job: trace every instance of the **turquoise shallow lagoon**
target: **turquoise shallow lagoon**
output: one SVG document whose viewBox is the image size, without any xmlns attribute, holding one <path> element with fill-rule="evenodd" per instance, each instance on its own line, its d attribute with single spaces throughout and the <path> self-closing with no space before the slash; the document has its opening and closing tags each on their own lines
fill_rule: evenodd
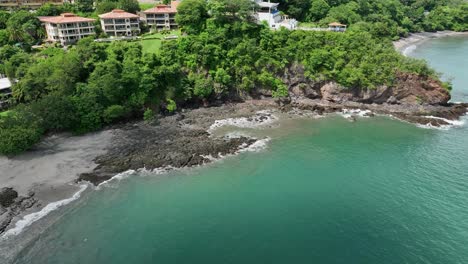
<svg viewBox="0 0 468 264">
<path fill-rule="evenodd" d="M 258 152 L 246 152 L 200 168 L 172 172 L 161 175 L 136 175 L 120 181 L 115 181 L 98 191 L 87 191 L 82 199 L 53 213 L 50 217 L 61 215 L 59 219 L 29 242 L 16 258 L 13 263 L 204 263 L 468 263 L 468 125 L 445 130 L 425 129 L 384 117 L 360 118 L 355 123 L 338 116 L 318 119 L 282 120 L 278 128 L 246 132 L 272 137 L 266 149 Z M 455 75 L 454 88 L 455 101 L 467 100 L 468 85 L 467 39 L 446 38 L 427 42 L 414 52 L 414 56 L 426 58 L 439 70 Z M 444 45 L 461 49 L 465 56 L 454 56 Z"/>
</svg>

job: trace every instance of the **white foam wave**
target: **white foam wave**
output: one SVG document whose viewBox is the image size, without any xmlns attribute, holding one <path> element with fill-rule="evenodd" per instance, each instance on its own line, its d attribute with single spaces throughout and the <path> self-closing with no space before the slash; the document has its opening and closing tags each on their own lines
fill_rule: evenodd
<svg viewBox="0 0 468 264">
<path fill-rule="evenodd" d="M 258 111 L 254 116 L 246 118 L 247 117 L 235 118 L 229 118 L 220 120 L 216 120 L 207 130 L 210 134 L 215 130 L 221 127 L 226 126 L 232 126 L 242 128 L 255 128 L 260 127 L 271 124 L 279 118 L 272 114 L 268 111 Z"/>
<path fill-rule="evenodd" d="M 422 124 L 417 124 L 418 127 L 426 129 L 432 129 L 445 130 L 449 130 L 450 128 L 463 126 L 465 124 L 465 120 L 451 120 L 439 117 L 433 116 L 424 116 L 425 118 L 441 120 L 449 124 L 447 125 L 435 126 L 430 123 L 424 125 Z"/>
<path fill-rule="evenodd" d="M 224 135 L 224 138 L 227 139 L 232 139 L 244 137 L 250 137 L 247 133 L 240 131 L 232 131 L 234 132 L 230 132 Z"/>
<path fill-rule="evenodd" d="M 260 139 L 256 141 L 252 144 L 247 146 L 241 146 L 241 147 L 238 152 L 246 152 L 250 151 L 253 152 L 257 152 L 266 149 L 267 145 L 268 147 L 268 142 L 272 139 L 268 137 L 265 138 L 261 139 Z"/>
<path fill-rule="evenodd" d="M 136 173 L 136 171 L 134 170 L 129 170 L 118 174 L 107 180 L 102 182 L 94 189 L 99 190 L 103 187 L 110 187 L 112 182 L 118 181 L 119 182 L 124 179 Z"/>
<path fill-rule="evenodd" d="M 55 202 L 50 203 L 39 211 L 34 213 L 29 214 L 24 216 L 21 220 L 17 221 L 14 227 L 6 231 L 2 236 L 2 238 L 7 238 L 13 235 L 17 235 L 22 232 L 25 228 L 29 226 L 33 223 L 42 218 L 51 212 L 78 199 L 81 195 L 81 193 L 87 189 L 88 185 L 86 184 L 82 184 L 79 189 L 72 197 Z"/>
<path fill-rule="evenodd" d="M 214 157 L 210 154 L 208 155 L 199 155 L 205 159 L 209 160 L 210 162 L 214 162 L 219 160 L 219 158 Z"/>
<path fill-rule="evenodd" d="M 372 112 L 370 110 L 352 109 L 343 109 L 341 113 L 340 113 L 343 118 L 349 119 L 353 117 L 369 117 Z"/>
<path fill-rule="evenodd" d="M 424 116 L 425 118 L 441 120 L 453 126 L 461 126 L 465 124 L 465 121 L 463 120 L 451 120 L 439 117 L 433 116 Z"/>
<path fill-rule="evenodd" d="M 402 51 L 402 54 L 405 56 L 407 56 L 418 48 L 417 47 L 416 45 L 411 45 L 407 47 Z"/>
</svg>

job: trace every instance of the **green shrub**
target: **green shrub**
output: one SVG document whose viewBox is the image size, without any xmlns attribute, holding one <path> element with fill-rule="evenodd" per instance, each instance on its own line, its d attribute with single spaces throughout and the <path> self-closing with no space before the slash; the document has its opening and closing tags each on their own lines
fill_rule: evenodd
<svg viewBox="0 0 468 264">
<path fill-rule="evenodd" d="M 143 117 L 146 122 L 150 122 L 154 120 L 155 116 L 155 115 L 153 110 L 149 108 L 147 108 L 144 113 Z"/>
<path fill-rule="evenodd" d="M 170 99 L 167 99 L 167 104 L 166 108 L 169 112 L 173 113 L 172 112 L 176 111 L 177 107 L 177 106 L 174 100 Z"/>
<path fill-rule="evenodd" d="M 105 109 L 103 114 L 103 118 L 106 123 L 110 123 L 119 119 L 120 118 L 122 118 L 127 112 L 125 108 L 123 106 L 119 105 L 112 105 Z"/>
<path fill-rule="evenodd" d="M 73 127 L 78 120 L 76 113 L 75 108 L 69 97 L 57 95 L 48 95 L 40 100 L 30 104 L 32 112 L 36 114 L 43 128 L 48 131 L 60 131 L 69 129 Z"/>
<path fill-rule="evenodd" d="M 33 127 L 29 128 L 16 126 L 18 127 L 6 128 L 0 128 L 0 153 L 4 155 L 12 155 L 17 154 L 26 150 L 39 141 L 41 137 L 41 131 L 38 129 Z"/>
</svg>

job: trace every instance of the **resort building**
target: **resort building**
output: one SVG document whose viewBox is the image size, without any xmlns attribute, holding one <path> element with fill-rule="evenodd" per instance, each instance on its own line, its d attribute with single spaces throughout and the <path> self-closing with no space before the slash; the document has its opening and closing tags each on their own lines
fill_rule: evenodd
<svg viewBox="0 0 468 264">
<path fill-rule="evenodd" d="M 39 17 L 40 21 L 44 23 L 46 28 L 47 36 L 47 40 L 51 42 L 58 42 L 64 45 L 72 44 L 82 38 L 90 36 L 95 34 L 94 25 L 94 19 L 80 17 L 72 13 L 64 13 L 59 16 L 51 17 Z"/>
<path fill-rule="evenodd" d="M 269 0 L 268 2 L 261 0 L 255 0 L 255 2 L 258 6 L 257 10 L 255 14 L 257 19 L 261 24 L 264 20 L 268 24 L 270 28 L 275 29 L 279 29 L 280 27 L 284 27 L 288 29 L 296 29 L 298 22 L 294 19 L 290 19 L 286 16 L 281 15 L 278 9 L 278 3 L 271 3 Z"/>
<path fill-rule="evenodd" d="M 115 9 L 110 12 L 100 15 L 99 16 L 102 28 L 105 33 L 110 36 L 120 37 L 123 36 L 134 36 L 139 34 L 141 30 L 140 29 L 140 18 L 138 15 L 130 13 L 120 9 Z"/>
<path fill-rule="evenodd" d="M 33 9 L 37 9 L 43 5 L 43 4 L 50 3 L 56 5 L 61 5 L 65 2 L 62 0 L 0 0 L 0 8 L 7 9 L 22 8 Z"/>
<path fill-rule="evenodd" d="M 166 5 L 160 4 L 156 6 L 145 11 L 141 12 L 141 19 L 146 22 L 147 25 L 153 30 L 164 30 L 177 29 L 178 26 L 175 20 L 175 16 L 177 12 L 177 7 L 180 2 L 178 1 L 172 1 L 170 5 Z"/>
</svg>

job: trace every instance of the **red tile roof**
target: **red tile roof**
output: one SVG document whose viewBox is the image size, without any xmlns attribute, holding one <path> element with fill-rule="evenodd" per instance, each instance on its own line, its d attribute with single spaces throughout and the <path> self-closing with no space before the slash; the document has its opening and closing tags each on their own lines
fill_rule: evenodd
<svg viewBox="0 0 468 264">
<path fill-rule="evenodd" d="M 59 24 L 67 23 L 86 22 L 92 22 L 96 20 L 94 19 L 80 17 L 72 13 L 64 13 L 59 16 L 51 17 L 52 16 L 44 17 L 39 17 L 40 21 L 48 23 L 52 23 Z"/>
<path fill-rule="evenodd" d="M 120 9 L 115 9 L 110 12 L 103 14 L 99 15 L 100 18 L 108 19 L 119 18 L 139 18 L 139 16 L 135 14 L 130 13 Z"/>
<path fill-rule="evenodd" d="M 143 13 L 177 13 L 177 6 L 179 5 L 180 1 L 171 1 L 171 5 L 163 5 L 161 4 L 147 10 L 143 11 Z"/>
</svg>

